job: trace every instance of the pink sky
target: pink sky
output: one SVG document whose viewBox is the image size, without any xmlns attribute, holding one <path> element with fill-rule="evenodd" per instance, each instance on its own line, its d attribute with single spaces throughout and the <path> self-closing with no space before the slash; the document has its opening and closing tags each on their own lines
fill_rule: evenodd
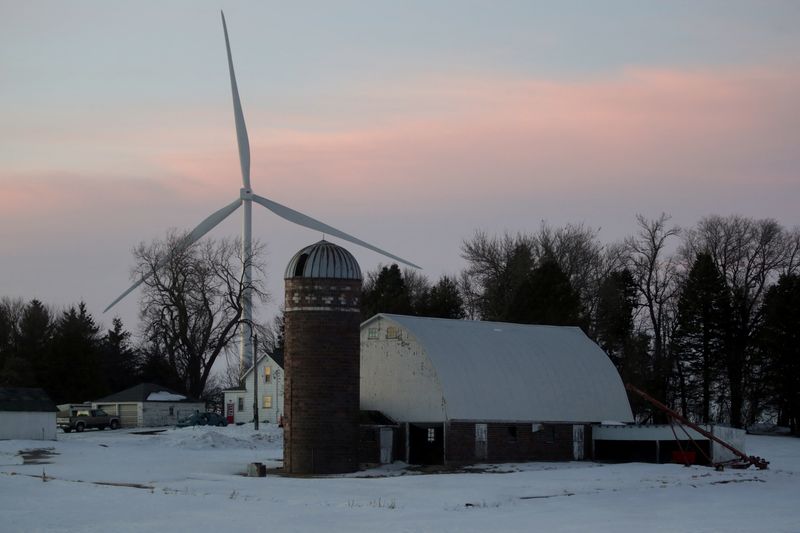
<svg viewBox="0 0 800 533">
<path fill-rule="evenodd" d="M 459 245 L 478 228 L 491 232 L 536 230 L 543 219 L 557 225 L 578 221 L 600 229 L 604 241 L 618 240 L 634 230 L 634 214 L 673 213 L 675 222 L 688 227 L 709 213 L 772 217 L 788 227 L 798 225 L 800 142 L 800 72 L 791 56 L 739 64 L 628 65 L 591 72 L 551 75 L 499 68 L 442 68 L 342 80 L 335 86 L 273 94 L 251 74 L 264 66 L 239 60 L 240 85 L 250 136 L 254 190 L 422 265 L 431 278 L 463 269 Z M 241 182 L 226 78 L 215 79 L 214 92 L 207 95 L 201 85 L 185 99 L 176 91 L 155 100 L 139 99 L 135 94 L 94 105 L 53 104 L 44 114 L 18 104 L 3 110 L 10 126 L 0 133 L 0 229 L 2 270 L 0 295 L 35 297 L 61 305 L 84 298 L 96 315 L 127 286 L 132 246 L 163 235 L 169 227 L 190 229 L 211 212 L 236 199 Z M 293 252 L 320 237 L 257 211 L 255 234 L 268 244 L 272 293 L 280 301 L 282 268 Z M 155 93 L 157 86 L 193 87 L 177 70 L 159 77 L 141 76 L 139 86 Z M 240 225 L 236 215 L 213 232 L 215 237 L 237 235 Z M 353 248 L 365 271 L 376 267 L 382 257 Z M 134 297 L 119 309 L 127 323 L 136 322 Z M 195 66 L 177 63 L 173 69 Z"/>
</svg>

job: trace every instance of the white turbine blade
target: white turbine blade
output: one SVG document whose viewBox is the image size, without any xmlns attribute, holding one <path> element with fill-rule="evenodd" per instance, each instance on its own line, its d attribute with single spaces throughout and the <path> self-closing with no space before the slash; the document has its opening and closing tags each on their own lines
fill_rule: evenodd
<svg viewBox="0 0 800 533">
<path fill-rule="evenodd" d="M 178 249 L 183 249 L 189 246 L 198 240 L 221 222 L 238 208 L 242 202 L 241 197 L 233 202 L 215 212 L 202 221 L 202 222 L 183 238 L 177 246 Z M 152 272 L 148 272 L 124 292 L 103 310 L 104 314 L 152 275 Z M 155 270 L 159 269 L 167 262 L 168 258 L 166 257 L 158 261 L 156 265 Z"/>
<path fill-rule="evenodd" d="M 224 14 L 221 10 L 221 12 L 230 77 L 232 95 L 239 155 L 244 188 L 250 189 L 250 152 L 249 141 L 239 95 L 238 88 L 235 76 L 227 28 Z"/>
<path fill-rule="evenodd" d="M 189 246 L 195 242 L 207 233 L 235 211 L 242 203 L 241 197 L 210 215 L 194 228 L 181 242 L 180 247 L 184 248 Z"/>
<path fill-rule="evenodd" d="M 277 215 L 293 223 L 348 241 L 415 268 L 420 269 L 420 267 L 408 261 L 374 246 L 335 228 L 290 208 L 258 195 L 253 194 L 252 199 Z"/>
</svg>

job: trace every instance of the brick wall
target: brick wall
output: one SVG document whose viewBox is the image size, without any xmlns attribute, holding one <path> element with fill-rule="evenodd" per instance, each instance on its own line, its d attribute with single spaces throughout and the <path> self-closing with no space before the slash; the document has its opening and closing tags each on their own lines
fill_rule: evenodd
<svg viewBox="0 0 800 533">
<path fill-rule="evenodd" d="M 484 462 L 560 461 L 573 460 L 573 424 L 541 424 L 541 429 L 532 432 L 532 423 L 487 423 L 487 457 Z M 471 463 L 478 462 L 475 453 L 475 422 L 451 422 L 447 424 L 446 449 L 446 459 L 448 463 Z M 586 432 L 585 441 L 591 442 L 590 432 Z"/>
<path fill-rule="evenodd" d="M 285 426 L 284 472 L 296 474 L 319 474 L 352 472 L 358 469 L 358 447 L 360 314 L 351 310 L 358 301 L 361 281 L 305 278 L 294 278 L 286 281 L 285 346 Z"/>
</svg>

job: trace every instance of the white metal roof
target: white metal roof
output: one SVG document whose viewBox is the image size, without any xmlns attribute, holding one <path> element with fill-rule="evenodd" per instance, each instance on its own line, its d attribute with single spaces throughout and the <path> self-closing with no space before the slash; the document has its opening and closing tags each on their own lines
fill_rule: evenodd
<svg viewBox="0 0 800 533">
<path fill-rule="evenodd" d="M 444 394 L 448 420 L 513 420 L 597 422 L 602 420 L 633 421 L 631 410 L 621 378 L 607 355 L 577 327 L 526 325 L 492 322 L 440 319 L 382 314 L 367 320 L 361 327 L 366 327 L 380 316 L 392 321 L 411 335 L 422 345 L 435 370 Z"/>
</svg>

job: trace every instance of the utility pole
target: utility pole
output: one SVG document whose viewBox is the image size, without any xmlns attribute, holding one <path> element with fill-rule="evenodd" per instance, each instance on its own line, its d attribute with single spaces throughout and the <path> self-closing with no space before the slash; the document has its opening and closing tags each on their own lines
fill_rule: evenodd
<svg viewBox="0 0 800 533">
<path fill-rule="evenodd" d="M 258 342 L 257 333 L 253 338 L 253 374 L 254 378 L 253 385 L 253 395 L 254 393 L 253 404 L 254 430 L 259 430 L 258 409 L 258 386 L 259 374 L 257 366 L 258 358 L 257 354 Z"/>
</svg>

